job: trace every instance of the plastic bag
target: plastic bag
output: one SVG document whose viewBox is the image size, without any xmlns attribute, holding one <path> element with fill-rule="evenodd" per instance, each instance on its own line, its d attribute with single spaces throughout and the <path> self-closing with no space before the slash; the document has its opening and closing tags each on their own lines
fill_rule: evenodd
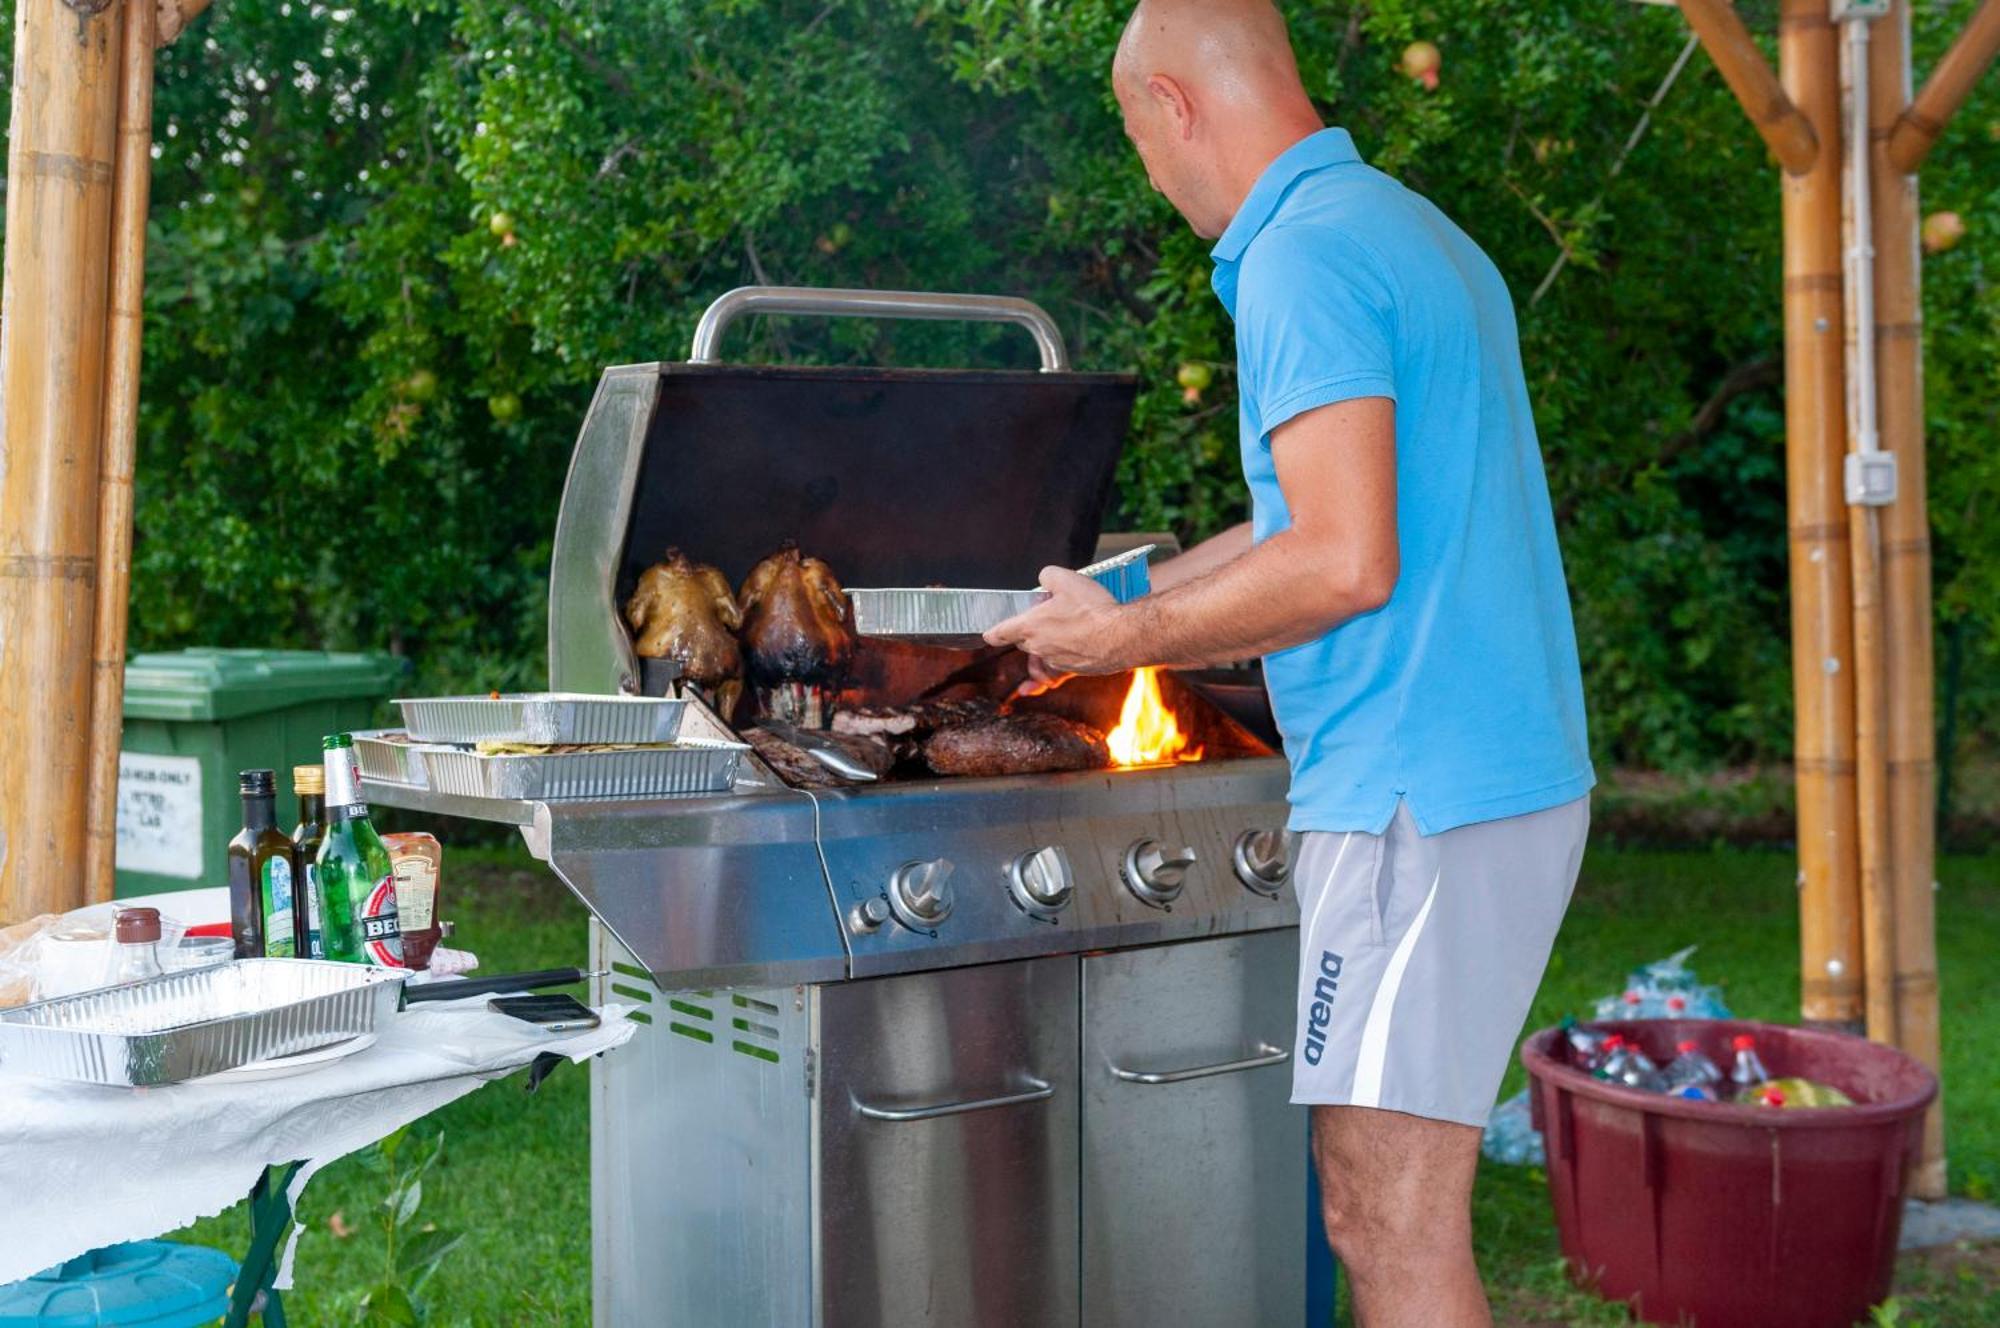
<svg viewBox="0 0 2000 1328">
<path fill-rule="evenodd" d="M 1700 984 L 1687 961 L 1697 947 L 1692 946 L 1631 971 L 1623 991 L 1600 998 L 1592 1009 L 1596 1021 L 1668 1018 L 1732 1018 L 1718 986 Z"/>
<path fill-rule="evenodd" d="M 1533 1128 L 1529 1091 L 1525 1089 L 1499 1104 L 1490 1117 L 1481 1141 L 1481 1154 L 1494 1162 L 1509 1165 L 1543 1166 L 1546 1160 L 1542 1136 Z"/>
</svg>

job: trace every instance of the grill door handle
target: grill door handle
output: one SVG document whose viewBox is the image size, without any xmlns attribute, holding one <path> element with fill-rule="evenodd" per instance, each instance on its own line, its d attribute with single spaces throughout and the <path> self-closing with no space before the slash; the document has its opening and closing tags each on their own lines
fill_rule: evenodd
<svg viewBox="0 0 2000 1328">
<path fill-rule="evenodd" d="M 1238 1060 L 1172 1071 L 1150 1072 L 1131 1071 L 1114 1065 L 1109 1066 L 1112 1075 L 1122 1081 L 1146 1085 L 1170 1084 L 1282 1064 L 1290 1059 L 1290 1051 L 1259 1042 L 1258 1055 Z"/>
<path fill-rule="evenodd" d="M 730 290 L 715 300 L 702 315 L 694 333 L 689 361 L 696 364 L 721 363 L 719 350 L 724 331 L 739 317 L 752 314 L 788 314 L 889 319 L 1006 322 L 1025 328 L 1037 342 L 1043 372 L 1063 372 L 1070 366 L 1060 332 L 1051 316 L 1034 302 L 1014 297 L 959 293 L 915 292 L 779 286 L 746 286 Z"/>
<path fill-rule="evenodd" d="M 1033 1088 L 1021 1092 L 989 1098 L 966 1100 L 912 1108 L 885 1108 L 868 1105 L 857 1098 L 852 1099 L 856 1109 L 863 1117 L 888 1122 L 903 1122 L 933 1119 L 983 1110 L 1046 1101 L 1054 1095 L 1054 1087 L 1046 1082 L 1030 1079 Z"/>
</svg>

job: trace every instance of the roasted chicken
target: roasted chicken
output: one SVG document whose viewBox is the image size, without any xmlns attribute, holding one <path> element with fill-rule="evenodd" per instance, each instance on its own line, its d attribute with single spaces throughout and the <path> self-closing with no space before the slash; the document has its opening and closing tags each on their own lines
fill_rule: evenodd
<svg viewBox="0 0 2000 1328">
<path fill-rule="evenodd" d="M 743 660 L 735 633 L 744 619 L 723 572 L 711 565 L 695 563 L 677 549 L 669 549 L 663 561 L 646 569 L 625 606 L 625 616 L 635 636 L 635 652 L 642 657 L 673 660 L 681 666 L 683 679 L 697 688 L 725 722 L 730 722 L 743 686 Z"/>
<path fill-rule="evenodd" d="M 825 563 L 802 555 L 795 544 L 789 542 L 754 567 L 739 590 L 743 617 L 740 636 L 746 654 L 747 674 L 762 714 L 808 728 L 825 728 L 831 715 L 833 697 L 845 678 L 857 646 L 846 597 L 838 581 Z"/>
</svg>

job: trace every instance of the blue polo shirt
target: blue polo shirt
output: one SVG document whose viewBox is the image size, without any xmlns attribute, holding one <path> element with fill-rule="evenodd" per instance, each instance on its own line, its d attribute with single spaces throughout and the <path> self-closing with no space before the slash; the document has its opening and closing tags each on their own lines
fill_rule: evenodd
<svg viewBox="0 0 2000 1328">
<path fill-rule="evenodd" d="M 1346 130 L 1314 133 L 1266 168 L 1213 250 L 1213 288 L 1236 322 L 1242 460 L 1260 543 L 1290 524 L 1269 449 L 1272 431 L 1305 411 L 1356 397 L 1394 400 L 1400 578 L 1386 606 L 1264 660 L 1266 682 L 1292 771 L 1292 829 L 1382 832 L 1404 799 L 1423 834 L 1543 809 L 1581 797 L 1592 785 L 1577 649 L 1549 496 L 1520 358 L 1511 296 L 1496 266 L 1438 207 L 1361 161 Z"/>
</svg>

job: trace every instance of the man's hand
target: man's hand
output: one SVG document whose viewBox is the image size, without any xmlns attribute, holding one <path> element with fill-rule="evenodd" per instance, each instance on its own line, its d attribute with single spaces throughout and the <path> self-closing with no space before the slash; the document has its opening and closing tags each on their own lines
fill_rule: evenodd
<svg viewBox="0 0 2000 1328">
<path fill-rule="evenodd" d="M 1143 662 L 1132 656 L 1128 617 L 1107 589 L 1095 581 L 1065 568 L 1044 568 L 1038 582 L 1050 599 L 993 627 L 984 634 L 989 645 L 1014 645 L 1031 656 L 1030 675 L 1046 685 L 1059 680 L 1060 675 L 1078 673 L 1102 674 L 1119 672 Z"/>
</svg>

